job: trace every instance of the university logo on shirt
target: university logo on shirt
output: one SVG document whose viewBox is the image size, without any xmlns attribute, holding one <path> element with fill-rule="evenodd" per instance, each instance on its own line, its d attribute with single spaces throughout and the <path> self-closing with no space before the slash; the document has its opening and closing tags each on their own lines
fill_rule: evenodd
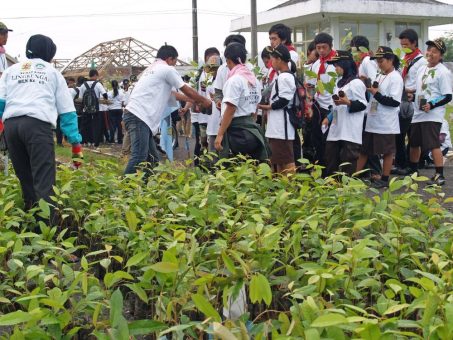
<svg viewBox="0 0 453 340">
<path fill-rule="evenodd" d="M 27 62 L 23 64 L 22 64 L 21 68 L 21 72 L 27 72 L 31 70 L 32 63 L 31 62 Z"/>
<path fill-rule="evenodd" d="M 39 70 L 46 68 L 46 65 L 45 65 L 41 63 L 37 63 L 35 66 L 36 69 Z"/>
</svg>

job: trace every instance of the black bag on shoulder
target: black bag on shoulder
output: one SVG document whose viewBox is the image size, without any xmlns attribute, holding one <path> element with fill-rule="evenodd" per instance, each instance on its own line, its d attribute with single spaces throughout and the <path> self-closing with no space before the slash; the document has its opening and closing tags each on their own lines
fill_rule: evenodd
<svg viewBox="0 0 453 340">
<path fill-rule="evenodd" d="M 296 129 L 299 129 L 303 127 L 304 123 L 304 117 L 306 97 L 306 90 L 302 82 L 291 72 L 285 71 L 284 73 L 291 73 L 294 78 L 296 86 L 296 90 L 293 97 L 292 101 L 283 109 L 286 116 L 287 113 L 291 125 Z M 276 92 L 273 99 L 279 96 L 278 77 L 275 82 Z M 287 121 L 285 118 L 285 138 L 288 139 L 287 126 Z"/>
<path fill-rule="evenodd" d="M 85 81 L 83 85 L 86 88 L 83 94 L 82 103 L 83 109 L 83 113 L 88 114 L 93 114 L 99 111 L 99 101 L 96 94 L 95 89 L 95 87 L 98 81 L 94 81 L 92 85 L 90 87 Z"/>
</svg>

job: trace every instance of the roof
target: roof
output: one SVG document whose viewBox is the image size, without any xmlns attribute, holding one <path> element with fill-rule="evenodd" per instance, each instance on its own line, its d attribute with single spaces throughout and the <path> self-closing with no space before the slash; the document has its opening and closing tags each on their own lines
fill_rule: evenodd
<svg viewBox="0 0 453 340">
<path fill-rule="evenodd" d="M 434 5 L 441 4 L 445 4 L 435 0 L 383 0 L 381 1 L 397 2 L 416 3 L 430 4 Z M 310 1 L 308 0 L 290 0 L 281 4 L 270 9 L 271 10 L 275 9 L 289 6 L 295 4 Z M 369 0 L 372 1 L 378 1 L 376 0 Z"/>
<path fill-rule="evenodd" d="M 450 24 L 453 16 L 453 5 L 451 5 L 434 0 L 353 0 L 348 1 L 340 0 L 289 0 L 273 8 L 263 12 L 258 13 L 257 20 L 257 28 L 259 32 L 266 32 L 273 24 L 280 23 L 284 23 L 289 26 L 299 26 L 303 24 L 315 23 L 332 18 L 354 18 L 358 16 L 364 20 L 382 20 L 382 18 L 393 19 L 424 21 L 428 26 L 432 26 Z M 232 20 L 230 28 L 231 32 L 243 32 L 250 31 L 250 25 L 251 19 L 249 15 Z"/>
<path fill-rule="evenodd" d="M 63 75 L 68 76 L 73 76 L 86 75 L 91 67 L 95 67 L 101 75 L 104 72 L 110 73 L 120 71 L 127 73 L 132 69 L 132 73 L 137 74 L 153 63 L 156 58 L 157 53 L 157 49 L 131 37 L 119 39 L 100 43 L 71 61 L 62 71 Z M 188 64 L 178 59 L 177 66 L 187 66 Z"/>
</svg>

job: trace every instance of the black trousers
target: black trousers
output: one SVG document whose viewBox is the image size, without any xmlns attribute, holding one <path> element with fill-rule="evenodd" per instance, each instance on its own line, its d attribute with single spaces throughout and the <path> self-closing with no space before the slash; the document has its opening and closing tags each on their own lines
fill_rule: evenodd
<svg viewBox="0 0 453 340">
<path fill-rule="evenodd" d="M 199 165 L 199 160 L 201 153 L 200 133 L 200 126 L 198 122 L 194 122 L 193 124 L 192 122 L 194 129 L 195 140 L 194 153 L 194 165 L 197 166 Z"/>
<path fill-rule="evenodd" d="M 311 143 L 315 150 L 314 161 L 321 165 L 325 165 L 325 146 L 327 135 L 322 133 L 321 126 L 322 121 L 328 116 L 329 110 L 320 107 L 318 103 L 314 101 L 313 106 L 313 111 L 311 131 Z"/>
<path fill-rule="evenodd" d="M 99 145 L 101 141 L 104 127 L 103 117 L 101 112 L 97 112 L 94 114 L 89 114 L 83 113 L 81 119 L 82 123 L 81 127 L 83 143 L 92 143 L 96 146 L 100 146 Z"/>
<path fill-rule="evenodd" d="M 53 135 L 51 124 L 26 116 L 20 116 L 22 117 L 10 118 L 5 121 L 5 134 L 11 160 L 14 169 L 16 174 L 19 179 L 26 209 L 29 209 L 41 199 L 50 202 L 50 196 L 53 195 L 53 188 L 56 178 L 56 171 Z"/>
<path fill-rule="evenodd" d="M 60 145 L 62 144 L 63 140 L 63 134 L 60 127 L 60 119 L 58 116 L 57 120 L 57 124 L 56 129 L 55 128 L 56 134 L 57 144 Z"/>
<path fill-rule="evenodd" d="M 409 137 L 410 132 L 410 128 L 412 117 L 406 118 L 399 117 L 400 134 L 396 135 L 396 147 L 395 162 L 395 166 L 401 168 L 405 168 L 409 165 L 408 158 L 408 148 L 406 142 L 406 136 Z"/>
<path fill-rule="evenodd" d="M 117 133 L 117 142 L 118 144 L 122 144 L 123 136 L 122 126 L 121 126 L 123 111 L 120 109 L 116 109 L 114 110 L 109 110 L 110 126 L 110 138 L 109 142 L 114 142 L 115 134 L 116 131 Z"/>
<path fill-rule="evenodd" d="M 356 172 L 357 164 L 357 160 L 360 153 L 361 145 L 347 141 L 327 141 L 325 153 L 326 157 L 326 166 L 325 173 L 328 177 L 338 171 L 344 172 L 350 176 Z M 345 163 L 350 163 L 348 164 L 344 164 Z M 342 164 L 345 165 L 340 166 Z"/>
</svg>

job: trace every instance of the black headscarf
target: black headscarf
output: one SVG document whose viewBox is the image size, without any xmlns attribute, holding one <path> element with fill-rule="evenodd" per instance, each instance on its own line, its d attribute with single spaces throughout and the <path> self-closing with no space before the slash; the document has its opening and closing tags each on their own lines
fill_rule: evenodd
<svg viewBox="0 0 453 340">
<path fill-rule="evenodd" d="M 56 54 L 56 46 L 53 42 L 52 39 L 46 36 L 38 34 L 39 35 L 34 35 L 30 37 L 26 45 L 26 57 L 29 59 L 39 58 L 47 62 L 50 62 Z"/>
</svg>

